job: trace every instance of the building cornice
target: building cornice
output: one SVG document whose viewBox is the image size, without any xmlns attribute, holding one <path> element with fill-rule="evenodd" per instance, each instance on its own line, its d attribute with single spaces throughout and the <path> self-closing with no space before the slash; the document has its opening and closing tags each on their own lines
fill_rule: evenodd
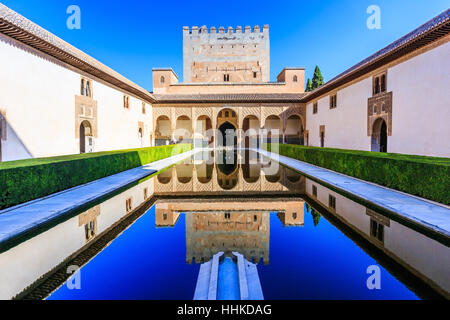
<svg viewBox="0 0 450 320">
<path fill-rule="evenodd" d="M 110 68 L 71 45 L 24 17 L 0 3 L 0 33 L 48 55 L 60 61 L 78 69 L 102 80 L 140 98 L 151 104 L 155 101 L 154 97 L 147 91 Z"/>
<path fill-rule="evenodd" d="M 299 103 L 301 99 L 305 94 L 303 93 L 295 94 L 297 93 L 287 93 L 257 94 L 242 93 L 240 94 L 154 94 L 156 100 L 156 104 L 171 104 L 198 103 L 196 104 L 205 103 Z"/>
</svg>

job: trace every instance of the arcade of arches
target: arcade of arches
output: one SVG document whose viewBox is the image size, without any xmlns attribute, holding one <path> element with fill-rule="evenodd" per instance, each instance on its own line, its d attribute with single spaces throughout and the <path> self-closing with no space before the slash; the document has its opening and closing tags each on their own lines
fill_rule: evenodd
<svg viewBox="0 0 450 320">
<path fill-rule="evenodd" d="M 163 145 L 181 142 L 193 143 L 197 147 L 204 147 L 209 146 L 222 147 L 259 148 L 261 143 L 270 142 L 288 143 L 303 145 L 305 140 L 305 111 L 304 106 L 294 104 L 290 106 L 216 106 L 200 107 L 194 106 L 186 107 L 182 105 L 178 106 L 153 106 L 153 117 L 155 132 L 153 145 Z"/>
</svg>

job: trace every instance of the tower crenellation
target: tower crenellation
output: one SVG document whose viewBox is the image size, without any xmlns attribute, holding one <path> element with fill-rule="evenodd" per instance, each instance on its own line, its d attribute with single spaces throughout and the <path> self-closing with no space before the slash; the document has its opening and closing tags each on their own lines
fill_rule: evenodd
<svg viewBox="0 0 450 320">
<path fill-rule="evenodd" d="M 235 27 L 229 26 L 210 27 L 202 26 L 183 27 L 183 48 L 184 82 L 268 82 L 270 79 L 270 53 L 269 26 L 265 25 L 261 28 L 257 25 L 255 26 L 245 26 L 244 29 L 240 26 Z"/>
</svg>

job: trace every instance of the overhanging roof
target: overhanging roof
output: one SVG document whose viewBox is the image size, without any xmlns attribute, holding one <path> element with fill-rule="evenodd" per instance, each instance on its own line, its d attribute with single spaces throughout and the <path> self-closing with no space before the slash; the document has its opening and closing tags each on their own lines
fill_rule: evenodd
<svg viewBox="0 0 450 320">
<path fill-rule="evenodd" d="M 12 10 L 0 3 L 0 33 L 4 34 L 16 40 L 42 52 L 87 73 L 137 96 L 146 101 L 150 102 L 154 102 L 154 98 L 149 92 L 93 58 L 44 29 Z"/>
<path fill-rule="evenodd" d="M 344 84 L 360 77 L 365 74 L 375 70 L 390 62 L 391 62 L 411 52 L 427 45 L 449 34 L 450 30 L 450 9 L 447 10 L 411 32 L 404 36 L 343 72 L 320 87 L 310 92 L 303 98 L 301 102 L 308 102 L 330 91 L 335 89 Z"/>
<path fill-rule="evenodd" d="M 241 93 L 237 94 L 154 94 L 158 104 L 159 103 L 251 103 L 255 102 L 278 103 L 298 103 L 305 94 L 303 93 L 295 94 L 297 93 L 280 93 L 262 94 Z"/>
</svg>

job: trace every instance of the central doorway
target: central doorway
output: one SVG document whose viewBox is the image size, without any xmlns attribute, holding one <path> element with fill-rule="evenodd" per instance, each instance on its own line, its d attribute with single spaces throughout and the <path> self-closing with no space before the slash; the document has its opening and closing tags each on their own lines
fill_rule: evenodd
<svg viewBox="0 0 450 320">
<path fill-rule="evenodd" d="M 234 125 L 227 121 L 222 124 L 219 128 L 219 135 L 221 136 L 218 141 L 219 145 L 219 147 L 225 147 L 230 146 L 237 147 L 237 141 L 236 128 Z"/>
</svg>

